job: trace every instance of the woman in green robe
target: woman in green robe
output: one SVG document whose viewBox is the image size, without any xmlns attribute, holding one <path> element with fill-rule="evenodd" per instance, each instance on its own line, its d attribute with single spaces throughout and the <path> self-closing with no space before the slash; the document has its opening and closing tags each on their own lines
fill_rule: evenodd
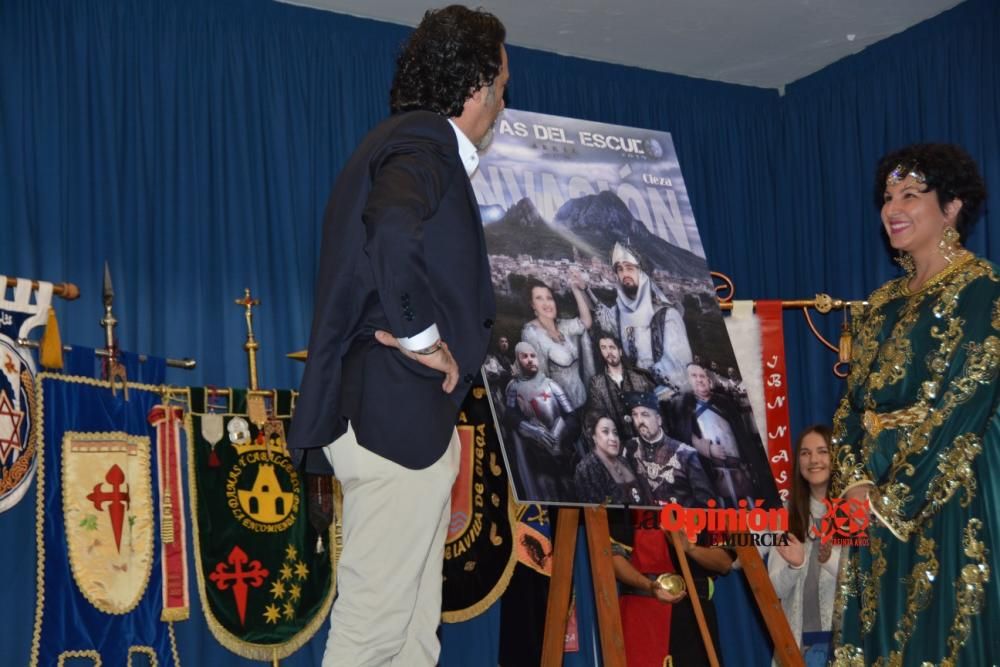
<svg viewBox="0 0 1000 667">
<path fill-rule="evenodd" d="M 833 433 L 838 465 L 833 495 L 870 503 L 869 545 L 852 547 L 838 584 L 834 665 L 992 665 L 1000 661 L 1000 594 L 997 556 L 1000 552 L 1000 418 L 997 413 L 1000 396 L 1000 278 L 996 266 L 961 247 L 985 200 L 985 187 L 975 163 L 961 148 L 941 144 L 914 145 L 883 157 L 877 172 L 875 189 L 884 229 L 906 273 L 874 291 L 865 310 L 854 313 L 855 340 L 847 391 L 835 416 Z"/>
</svg>

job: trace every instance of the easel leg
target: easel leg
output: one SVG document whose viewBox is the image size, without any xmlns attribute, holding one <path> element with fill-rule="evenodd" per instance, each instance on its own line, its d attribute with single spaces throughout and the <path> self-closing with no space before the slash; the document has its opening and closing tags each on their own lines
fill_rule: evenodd
<svg viewBox="0 0 1000 667">
<path fill-rule="evenodd" d="M 696 590 L 686 554 L 680 541 L 680 537 L 676 531 L 668 531 L 684 577 L 689 597 L 693 607 L 700 632 L 711 667 L 719 667 L 718 659 L 712 639 L 708 629 L 701 603 Z"/>
<path fill-rule="evenodd" d="M 612 561 L 610 537 L 606 510 L 602 507 L 589 507 L 584 509 L 584 516 L 595 596 L 600 644 L 602 648 L 603 663 L 605 667 L 626 667 L 626 663 L 621 619 L 617 589 Z"/>
<path fill-rule="evenodd" d="M 792 633 L 778 598 L 771 583 L 764 562 L 755 546 L 736 546 L 737 553 L 759 609 L 763 617 L 774 646 L 774 658 L 783 667 L 804 667 L 804 661 L 796 640 Z M 776 553 L 770 557 L 778 557 Z"/>
<path fill-rule="evenodd" d="M 579 519 L 579 508 L 559 508 L 558 513 L 555 540 L 553 546 L 553 567 L 548 594 L 541 663 L 542 667 L 562 667 L 563 655 L 570 597 L 572 586 L 572 574 Z"/>
<path fill-rule="evenodd" d="M 590 507 L 584 510 L 584 516 L 597 613 L 599 637 L 604 667 L 626 667 L 621 621 L 610 546 L 610 538 L 605 508 Z M 548 597 L 541 663 L 543 667 L 562 667 L 566 628 L 572 585 L 572 576 L 580 509 L 572 508 L 559 508 L 553 554 L 553 568 Z"/>
</svg>

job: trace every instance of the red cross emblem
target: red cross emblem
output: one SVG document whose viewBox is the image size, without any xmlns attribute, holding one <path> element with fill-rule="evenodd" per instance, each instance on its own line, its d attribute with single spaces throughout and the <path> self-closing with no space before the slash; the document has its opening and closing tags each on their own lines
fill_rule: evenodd
<svg viewBox="0 0 1000 667">
<path fill-rule="evenodd" d="M 102 490 L 103 483 L 98 483 L 86 498 L 92 502 L 98 511 L 103 511 L 102 503 L 107 502 L 107 508 L 112 524 L 117 549 L 120 554 L 120 543 L 125 514 L 130 502 L 130 497 L 127 485 L 123 486 L 126 478 L 121 468 L 116 463 L 109 470 L 105 477 L 105 481 L 110 485 L 111 491 Z"/>
<path fill-rule="evenodd" d="M 269 573 L 268 569 L 263 568 L 258 560 L 250 561 L 248 568 L 244 569 L 250 557 L 238 546 L 234 546 L 227 559 L 228 563 L 232 566 L 232 570 L 227 572 L 226 563 L 221 562 L 215 565 L 215 570 L 209 576 L 220 591 L 225 590 L 231 586 L 232 588 L 241 624 L 245 624 L 245 618 L 248 589 L 248 584 L 255 588 L 260 587 Z"/>
</svg>

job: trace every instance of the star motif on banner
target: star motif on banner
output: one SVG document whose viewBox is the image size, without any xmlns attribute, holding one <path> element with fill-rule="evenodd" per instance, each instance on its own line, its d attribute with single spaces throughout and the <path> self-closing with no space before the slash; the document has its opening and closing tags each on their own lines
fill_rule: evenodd
<svg viewBox="0 0 1000 667">
<path fill-rule="evenodd" d="M 291 560 L 295 560 L 297 557 L 297 548 L 293 545 L 288 545 L 286 549 L 286 559 Z"/>
<path fill-rule="evenodd" d="M 287 563 L 282 565 L 280 572 L 280 580 L 286 580 L 291 579 L 293 575 L 292 567 Z"/>
<path fill-rule="evenodd" d="M 0 392 L 0 463 L 6 464 L 11 453 L 16 450 L 19 454 L 23 448 L 20 433 L 20 429 L 24 416 L 24 412 L 15 410 L 6 393 Z"/>
<path fill-rule="evenodd" d="M 283 581 L 279 579 L 273 582 L 270 592 L 275 598 L 279 598 L 283 597 L 286 592 Z"/>
<path fill-rule="evenodd" d="M 274 604 L 270 604 L 265 608 L 264 615 L 265 619 L 268 624 L 277 624 L 280 618 L 280 611 L 278 607 Z"/>
<path fill-rule="evenodd" d="M 307 565 L 305 562 L 299 561 L 296 565 L 295 572 L 296 576 L 300 579 L 306 579 L 309 574 L 309 570 Z"/>
<path fill-rule="evenodd" d="M 295 619 L 295 610 L 291 602 L 286 602 L 284 605 L 282 610 L 284 615 L 284 619 L 289 621 Z"/>
<path fill-rule="evenodd" d="M 289 596 L 292 601 L 298 601 L 301 595 L 301 587 L 297 584 L 293 584 L 289 590 Z"/>
</svg>

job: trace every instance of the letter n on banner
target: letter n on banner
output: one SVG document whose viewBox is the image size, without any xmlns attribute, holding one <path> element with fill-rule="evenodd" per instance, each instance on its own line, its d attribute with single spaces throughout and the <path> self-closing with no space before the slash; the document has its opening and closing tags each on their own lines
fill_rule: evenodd
<svg viewBox="0 0 1000 667">
<path fill-rule="evenodd" d="M 792 469 L 791 458 L 791 439 L 789 425 L 788 395 L 782 319 L 783 314 L 781 301 L 763 301 L 757 300 L 756 311 L 760 321 L 762 344 L 762 366 L 767 427 L 766 442 L 770 466 L 782 500 L 786 501 L 790 495 Z"/>
</svg>

